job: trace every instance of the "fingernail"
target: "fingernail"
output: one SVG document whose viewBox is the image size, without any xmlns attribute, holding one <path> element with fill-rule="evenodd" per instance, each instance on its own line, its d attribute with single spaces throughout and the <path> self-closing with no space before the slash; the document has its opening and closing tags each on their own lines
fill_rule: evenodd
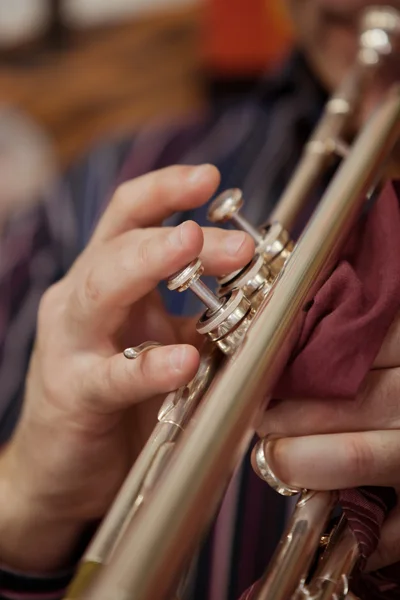
<svg viewBox="0 0 400 600">
<path fill-rule="evenodd" d="M 186 352 L 185 348 L 179 347 L 175 348 L 174 348 L 170 354 L 169 358 L 170 364 L 173 370 L 177 371 L 181 371 L 184 363 Z"/>
<path fill-rule="evenodd" d="M 188 177 L 188 180 L 192 183 L 196 183 L 202 179 L 210 169 L 211 165 L 207 164 L 203 164 L 198 166 L 197 166 L 192 169 Z"/>
<path fill-rule="evenodd" d="M 234 232 L 229 234 L 225 240 L 225 250 L 228 255 L 232 256 L 236 256 L 240 251 L 244 244 L 246 240 L 246 234 L 243 232 Z"/>
</svg>

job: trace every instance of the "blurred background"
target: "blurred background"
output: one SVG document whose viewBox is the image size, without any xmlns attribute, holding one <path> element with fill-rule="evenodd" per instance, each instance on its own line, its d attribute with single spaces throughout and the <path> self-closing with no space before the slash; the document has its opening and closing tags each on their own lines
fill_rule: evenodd
<svg viewBox="0 0 400 600">
<path fill-rule="evenodd" d="M 197 109 L 225 93 L 239 93 L 253 85 L 266 69 L 271 69 L 284 58 L 291 45 L 291 29 L 284 10 L 284 0 L 0 0 L 0 173 L 2 184 L 0 192 L 0 219 L 17 198 L 31 197 L 57 171 L 63 170 L 98 140 L 121 132 L 125 133 L 155 119 L 166 120 Z"/>
</svg>

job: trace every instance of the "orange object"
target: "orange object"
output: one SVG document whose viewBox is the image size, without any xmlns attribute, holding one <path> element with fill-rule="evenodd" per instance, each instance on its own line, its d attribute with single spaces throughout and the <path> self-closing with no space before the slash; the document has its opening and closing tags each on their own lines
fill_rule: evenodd
<svg viewBox="0 0 400 600">
<path fill-rule="evenodd" d="M 202 50 L 206 67 L 214 73 L 224 76 L 247 76 L 264 71 L 281 60 L 291 46 L 292 36 L 292 28 L 284 7 L 283 0 L 205 0 L 204 21 Z"/>
</svg>

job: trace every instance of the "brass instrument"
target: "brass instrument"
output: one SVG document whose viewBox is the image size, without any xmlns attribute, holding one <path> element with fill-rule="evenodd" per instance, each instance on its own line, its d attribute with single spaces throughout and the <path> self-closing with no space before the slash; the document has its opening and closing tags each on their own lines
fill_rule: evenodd
<svg viewBox="0 0 400 600">
<path fill-rule="evenodd" d="M 400 133 L 400 87 L 394 86 L 350 146 L 345 137 L 364 91 L 375 72 L 388 60 L 393 60 L 399 49 L 400 15 L 390 7 L 369 8 L 362 18 L 359 50 L 355 66 L 342 86 L 330 99 L 321 120 L 306 147 L 298 168 L 267 225 L 257 230 L 239 214 L 242 198 L 239 190 L 231 190 L 218 197 L 210 207 L 209 216 L 215 223 L 232 218 L 239 227 L 249 232 L 256 241 L 256 255 L 244 269 L 220 279 L 216 296 L 201 282 L 202 265 L 197 259 L 168 280 L 169 289 L 180 291 L 190 288 L 208 307 L 196 326 L 205 338 L 199 371 L 190 384 L 168 395 L 159 413 L 157 425 L 85 555 L 67 596 L 68 600 L 158 600 L 174 598 L 183 571 L 221 499 L 235 468 L 246 451 L 275 384 L 283 370 L 293 348 L 295 325 L 308 301 L 328 275 L 365 201 L 379 185 L 384 175 L 384 168 Z M 357 544 L 343 517 L 330 534 L 325 550 L 321 551 L 320 542 L 337 500 L 336 492 L 303 491 L 274 558 L 263 579 L 257 600 L 337 600 L 352 597 L 348 589 L 348 578 L 358 559 Z M 342 161 L 300 239 L 294 246 L 289 233 L 322 172 L 334 159 Z M 295 494 L 301 490 L 289 488 L 277 479 L 269 467 L 267 453 L 263 445 L 257 445 L 258 473 L 283 494 Z M 318 547 L 321 558 L 309 578 Z M 151 342 L 136 351 L 145 351 L 152 347 Z"/>
</svg>

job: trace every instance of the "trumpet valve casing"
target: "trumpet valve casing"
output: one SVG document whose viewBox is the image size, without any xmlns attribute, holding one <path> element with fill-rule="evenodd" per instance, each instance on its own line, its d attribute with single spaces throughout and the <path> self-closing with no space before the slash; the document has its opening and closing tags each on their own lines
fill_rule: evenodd
<svg viewBox="0 0 400 600">
<path fill-rule="evenodd" d="M 240 210 L 244 204 L 243 193 L 239 188 L 233 188 L 223 192 L 216 197 L 209 207 L 207 215 L 209 220 L 214 223 L 223 223 L 230 221 L 238 228 L 248 233 L 254 240 L 256 247 L 256 253 L 263 255 L 265 261 L 269 266 L 273 275 L 277 277 L 293 248 L 293 243 L 289 234 L 280 223 L 276 222 L 269 223 L 259 228 L 254 226 L 240 214 Z"/>
<path fill-rule="evenodd" d="M 257 251 L 263 254 L 264 258 L 275 278 L 280 273 L 294 248 L 294 244 L 289 233 L 280 223 L 275 221 L 267 224 L 261 228 L 262 234 L 262 241 L 257 248 Z"/>
<path fill-rule="evenodd" d="M 203 269 L 200 259 L 196 259 L 181 270 L 170 277 L 167 283 L 169 290 L 184 291 L 189 289 L 196 294 L 201 301 L 206 305 L 207 309 L 200 318 L 196 326 L 198 333 L 208 336 L 220 349 L 225 354 L 230 355 L 235 351 L 241 342 L 250 324 L 254 311 L 251 303 L 241 289 L 231 289 L 221 297 L 216 296 L 200 279 Z"/>
<path fill-rule="evenodd" d="M 243 293 L 251 302 L 254 309 L 258 308 L 264 298 L 270 290 L 274 280 L 274 277 L 262 254 L 255 254 L 252 260 L 242 269 L 225 276 L 218 279 L 219 285 L 217 292 L 218 296 L 222 297 L 236 289 L 240 289 Z"/>
</svg>

